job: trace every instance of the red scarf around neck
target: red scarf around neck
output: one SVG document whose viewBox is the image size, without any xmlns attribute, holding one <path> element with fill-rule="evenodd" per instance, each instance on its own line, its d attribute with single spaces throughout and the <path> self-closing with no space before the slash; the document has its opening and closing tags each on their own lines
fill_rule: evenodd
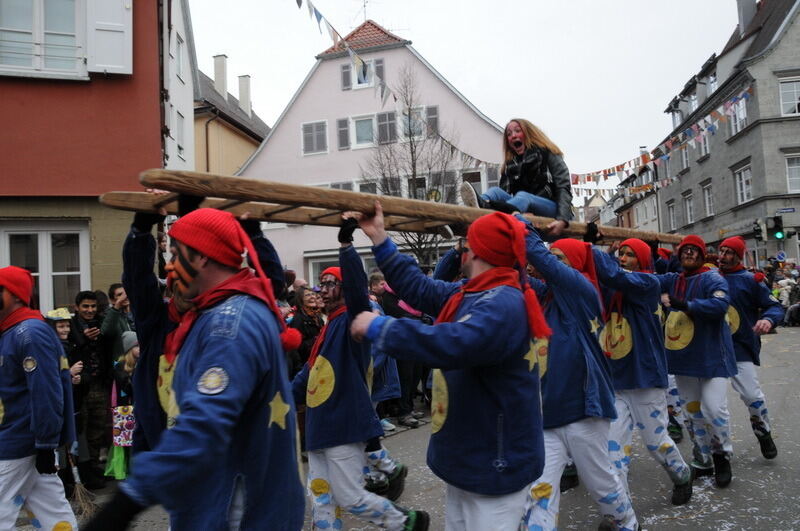
<svg viewBox="0 0 800 531">
<path fill-rule="evenodd" d="M 687 286 L 687 278 L 704 273 L 711 270 L 708 266 L 704 265 L 690 272 L 684 271 L 680 273 L 675 285 L 675 297 L 681 300 L 687 300 L 686 288 Z"/>
<path fill-rule="evenodd" d="M 44 320 L 40 312 L 32 309 L 26 306 L 22 306 L 9 314 L 0 324 L 0 333 L 4 332 L 15 325 L 25 320 L 30 319 Z"/>
<path fill-rule="evenodd" d="M 724 275 L 741 271 L 745 269 L 744 265 L 740 262 L 738 265 L 730 269 L 726 270 L 725 270 L 721 268 L 719 270 L 722 275 Z"/>
<path fill-rule="evenodd" d="M 334 310 L 328 317 L 327 322 L 321 330 L 314 343 L 307 362 L 310 370 L 313 367 L 325 338 L 327 330 L 332 321 L 346 311 L 346 306 L 342 305 Z"/>
<path fill-rule="evenodd" d="M 516 269 L 509 267 L 495 267 L 470 280 L 457 292 L 450 297 L 443 307 L 436 319 L 436 323 L 452 322 L 460 305 L 463 300 L 465 293 L 480 292 L 489 290 L 499 286 L 508 286 L 523 291 L 526 307 L 529 326 L 532 337 L 548 337 L 552 333 L 545 320 L 536 295 L 527 283 L 521 287 L 519 273 Z"/>
<path fill-rule="evenodd" d="M 269 298 L 265 290 L 264 284 L 248 269 L 243 269 L 218 285 L 193 299 L 194 308 L 185 313 L 177 320 L 177 310 L 175 310 L 174 303 L 170 303 L 170 318 L 179 322 L 178 327 L 168 335 L 165 341 L 165 357 L 168 363 L 173 363 L 193 325 L 200 315 L 201 311 L 237 294 L 245 294 L 262 301 L 269 306 Z"/>
</svg>

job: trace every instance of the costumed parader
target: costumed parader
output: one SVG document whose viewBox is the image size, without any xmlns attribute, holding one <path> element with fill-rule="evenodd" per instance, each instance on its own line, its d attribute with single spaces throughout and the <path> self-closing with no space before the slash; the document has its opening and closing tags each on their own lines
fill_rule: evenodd
<svg viewBox="0 0 800 531">
<path fill-rule="evenodd" d="M 153 448 L 134 457 L 131 475 L 84 529 L 102 531 L 124 529 L 137 514 L 153 504 L 162 504 L 170 515 L 170 527 L 175 530 L 221 528 L 301 530 L 303 524 L 304 504 L 297 451 L 294 403 L 286 374 L 285 325 L 276 304 L 272 287 L 257 260 L 253 261 L 257 276 L 248 268 L 241 268 L 245 250 L 250 258 L 257 254 L 240 223 L 229 213 L 204 207 L 180 218 L 170 229 L 172 261 L 169 268 L 171 287 L 192 305 L 179 317 L 180 323 L 165 348 L 168 361 L 174 366 L 167 425 Z M 149 247 L 152 238 L 143 238 Z"/>
<path fill-rule="evenodd" d="M 742 261 L 746 252 L 746 244 L 739 235 L 723 240 L 719 248 L 719 271 L 728 282 L 730 302 L 728 313 L 728 321 L 732 334 L 738 372 L 731 380 L 731 384 L 748 409 L 752 429 L 759 443 L 762 455 L 769 460 L 777 457 L 777 449 L 773 440 L 765 397 L 758 380 L 756 367 L 760 365 L 761 335 L 768 333 L 783 320 L 784 312 L 780 302 L 769 291 L 763 281 L 762 275 L 753 274 L 745 269 Z"/>
<path fill-rule="evenodd" d="M 717 487 L 728 487 L 732 478 L 730 462 L 732 447 L 730 416 L 727 403 L 727 380 L 737 374 L 734 351 L 729 327 L 725 319 L 729 304 L 728 283 L 717 271 L 704 266 L 706 251 L 705 242 L 698 235 L 687 235 L 676 249 L 684 272 L 658 275 L 662 293 L 668 293 L 668 311 L 665 328 L 665 341 L 669 373 L 674 375 L 681 399 L 684 403 L 686 426 L 693 443 L 693 472 L 695 477 L 714 474 Z"/>
<path fill-rule="evenodd" d="M 432 432 L 427 455 L 428 467 L 446 483 L 445 529 L 449 531 L 482 531 L 488 529 L 517 529 L 523 515 L 527 486 L 540 475 L 544 460 L 539 397 L 539 373 L 531 346 L 532 340 L 549 335 L 539 304 L 521 272 L 525 262 L 524 229 L 512 216 L 498 212 L 482 216 L 470 225 L 462 258 L 462 271 L 468 280 L 449 282 L 428 278 L 410 256 L 402 254 L 386 234 L 381 206 L 376 202 L 374 217 L 355 213 L 365 234 L 371 239 L 377 263 L 389 283 L 404 301 L 426 314 L 438 316 L 433 327 L 415 319 L 380 316 L 363 311 L 350 327 L 355 338 L 369 340 L 380 350 L 397 359 L 410 360 L 433 367 Z"/>
<path fill-rule="evenodd" d="M 650 246 L 640 239 L 630 238 L 619 243 L 619 263 L 608 253 L 593 248 L 597 276 L 604 291 L 607 320 L 600 337 L 601 346 L 609 357 L 613 379 L 617 417 L 611 424 L 608 447 L 614 465 L 620 471 L 623 482 L 630 492 L 628 476 L 632 455 L 632 443 L 634 428 L 638 429 L 649 453 L 665 470 L 674 486 L 671 500 L 673 505 L 682 505 L 688 502 L 692 494 L 691 472 L 681 455 L 678 447 L 669 436 L 666 389 L 668 385 L 666 356 L 661 321 L 660 283 L 652 271 L 652 259 Z"/>
<path fill-rule="evenodd" d="M 569 171 L 563 159 L 563 152 L 543 131 L 528 120 L 516 118 L 509 121 L 505 128 L 503 142 L 504 161 L 502 165 L 499 186 L 489 188 L 485 193 L 481 194 L 468 182 L 463 183 L 460 190 L 463 203 L 470 207 L 489 208 L 511 214 L 515 212 L 528 213 L 555 219 L 548 226 L 549 233 L 558 237 L 573 217 L 571 184 Z"/>
<path fill-rule="evenodd" d="M 532 530 L 557 528 L 560 498 L 559 486 L 563 471 L 570 459 L 575 463 L 580 481 L 587 489 L 596 503 L 603 519 L 599 529 L 637 529 L 638 523 L 629 495 L 609 457 L 609 432 L 611 423 L 616 417 L 614 391 L 609 363 L 598 341 L 604 315 L 591 244 L 569 238 L 556 240 L 548 251 L 535 228 L 519 215 L 519 223 L 527 225 L 527 260 L 544 280 L 531 278 L 531 283 L 544 304 L 545 318 L 554 332 L 548 343 L 538 346 L 536 353 L 543 367 L 542 388 L 546 461 L 543 474 L 531 485 L 523 528 Z"/>
<path fill-rule="evenodd" d="M 56 449 L 64 445 L 70 445 L 76 440 L 70 367 L 59 338 L 51 327 L 45 323 L 41 313 L 30 307 L 35 281 L 28 270 L 14 266 L 0 268 L 0 529 L 14 529 L 20 509 L 26 509 L 34 526 L 65 531 L 77 529 L 77 520 L 66 498 L 64 487 L 57 474 Z"/>
</svg>

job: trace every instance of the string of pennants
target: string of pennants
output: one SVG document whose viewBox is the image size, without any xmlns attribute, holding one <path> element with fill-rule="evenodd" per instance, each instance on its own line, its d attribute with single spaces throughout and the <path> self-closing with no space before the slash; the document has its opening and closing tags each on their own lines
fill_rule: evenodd
<svg viewBox="0 0 800 531">
<path fill-rule="evenodd" d="M 324 26 L 333 43 L 334 48 L 341 44 L 349 55 L 353 69 L 357 74 L 359 82 L 365 82 L 369 77 L 368 63 L 363 59 L 352 49 L 344 38 L 310 0 L 305 0 L 309 16 L 312 20 L 316 20 L 321 34 Z M 499 166 L 498 163 L 485 161 L 460 150 L 457 146 L 442 135 L 438 130 L 434 132 L 428 125 L 427 121 L 421 117 L 415 117 L 429 132 L 434 134 L 440 142 L 449 147 L 451 156 L 460 156 L 463 169 L 479 169 L 483 163 L 487 166 Z M 372 74 L 375 80 L 374 86 L 375 94 L 380 100 L 382 109 L 391 97 L 401 115 L 406 111 L 402 107 L 402 101 L 392 90 L 386 82 L 373 71 Z M 295 0 L 298 8 L 302 9 L 304 0 Z"/>
<path fill-rule="evenodd" d="M 645 167 L 651 169 L 666 163 L 671 157 L 673 153 L 699 146 L 708 135 L 715 135 L 719 128 L 720 122 L 724 123 L 733 118 L 737 111 L 736 106 L 741 101 L 747 101 L 753 96 L 754 88 L 750 85 L 674 136 L 665 141 L 649 153 L 646 152 L 635 158 L 602 170 L 579 174 L 571 173 L 571 181 L 573 188 L 590 187 L 595 184 L 590 190 L 595 190 L 601 180 L 605 181 L 612 176 L 618 176 L 621 182 L 626 179 L 632 174 L 639 174 Z M 666 187 L 676 181 L 677 177 L 672 176 L 651 183 L 624 188 L 625 195 L 641 193 Z"/>
</svg>

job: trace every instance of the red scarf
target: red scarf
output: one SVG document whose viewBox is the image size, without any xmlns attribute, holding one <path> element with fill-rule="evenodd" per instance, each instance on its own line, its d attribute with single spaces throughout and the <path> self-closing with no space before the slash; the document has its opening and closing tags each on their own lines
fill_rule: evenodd
<svg viewBox="0 0 800 531">
<path fill-rule="evenodd" d="M 535 294 L 527 283 L 521 288 L 519 272 L 515 269 L 510 267 L 495 267 L 470 280 L 446 302 L 437 318 L 436 323 L 452 322 L 460 305 L 463 300 L 465 293 L 481 292 L 489 290 L 499 286 L 507 286 L 523 291 L 527 309 L 529 327 L 531 331 L 532 337 L 548 337 L 552 333 L 545 320 L 537 298 Z"/>
<path fill-rule="evenodd" d="M 685 270 L 680 273 L 675 285 L 675 297 L 681 300 L 686 300 L 687 296 L 686 292 L 687 282 L 686 278 L 701 274 L 711 270 L 707 265 L 704 265 L 688 273 Z"/>
<path fill-rule="evenodd" d="M 739 263 L 738 265 L 730 269 L 726 270 L 720 268 L 719 271 L 722 275 L 733 273 L 744 270 L 745 268 L 743 264 Z"/>
<path fill-rule="evenodd" d="M 180 322 L 178 327 L 168 335 L 165 341 L 165 357 L 168 363 L 173 363 L 193 325 L 200 315 L 201 311 L 237 294 L 245 294 L 262 301 L 269 306 L 269 297 L 265 289 L 264 283 L 248 269 L 242 269 L 230 278 L 192 300 L 195 307 L 178 318 L 174 303 L 170 303 L 169 310 L 171 320 Z"/>
<path fill-rule="evenodd" d="M 0 334 L 19 323 L 25 320 L 31 319 L 44 320 L 40 312 L 29 308 L 26 306 L 22 306 L 9 314 L 0 324 Z"/>
<path fill-rule="evenodd" d="M 313 367 L 325 338 L 326 332 L 332 321 L 346 311 L 346 306 L 342 305 L 333 311 L 328 317 L 327 322 L 321 330 L 312 347 L 312 349 L 307 362 L 310 370 Z"/>
</svg>

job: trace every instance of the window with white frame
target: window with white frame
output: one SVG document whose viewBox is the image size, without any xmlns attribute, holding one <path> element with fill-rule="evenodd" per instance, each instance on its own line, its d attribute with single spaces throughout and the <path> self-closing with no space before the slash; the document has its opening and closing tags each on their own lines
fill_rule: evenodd
<svg viewBox="0 0 800 531">
<path fill-rule="evenodd" d="M 183 38 L 178 34 L 176 33 L 176 53 L 175 57 L 176 65 L 176 73 L 179 79 L 183 80 L 182 78 L 184 74 L 183 65 L 183 59 L 184 51 L 185 47 Z"/>
<path fill-rule="evenodd" d="M 743 98 L 733 104 L 732 108 L 733 112 L 730 119 L 731 127 L 731 136 L 736 134 L 746 127 L 747 123 L 746 100 Z"/>
<path fill-rule="evenodd" d="M 681 169 L 687 169 L 689 166 L 689 160 L 688 147 L 685 143 L 682 149 L 680 149 Z"/>
<path fill-rule="evenodd" d="M 702 187 L 705 216 L 710 216 L 714 215 L 714 200 L 712 190 L 712 185 L 709 183 Z"/>
<path fill-rule="evenodd" d="M 709 143 L 708 134 L 703 134 L 698 141 L 699 145 L 699 150 L 701 158 L 702 157 L 709 154 L 710 150 L 709 147 Z"/>
<path fill-rule="evenodd" d="M 779 84 L 780 90 L 780 96 L 781 112 L 783 116 L 794 115 L 800 114 L 800 78 L 797 79 L 781 80 Z"/>
<path fill-rule="evenodd" d="M 676 230 L 677 226 L 676 224 L 675 205 L 673 200 L 670 200 L 667 204 L 667 214 L 669 225 L 669 230 Z"/>
<path fill-rule="evenodd" d="M 752 187 L 751 170 L 749 166 L 748 166 L 734 172 L 734 178 L 736 190 L 737 204 L 742 204 L 752 199 Z"/>
<path fill-rule="evenodd" d="M 657 196 L 655 195 L 654 194 L 651 200 L 652 201 L 651 206 L 651 210 L 652 220 L 657 220 L 658 218 L 657 205 Z"/>
<path fill-rule="evenodd" d="M 301 125 L 302 143 L 303 154 L 327 153 L 327 121 L 320 121 L 318 122 L 305 123 Z"/>
<path fill-rule="evenodd" d="M 175 138 L 177 146 L 178 154 L 179 156 L 183 157 L 184 153 L 184 138 L 185 120 L 183 115 L 180 111 L 176 111 L 176 129 Z"/>
<path fill-rule="evenodd" d="M 365 193 L 376 194 L 378 193 L 377 188 L 377 182 L 368 182 L 364 183 L 359 183 L 359 192 Z"/>
<path fill-rule="evenodd" d="M 694 222 L 693 200 L 693 196 L 691 191 L 684 194 L 683 197 L 683 205 L 685 217 L 686 224 L 690 224 Z"/>
<path fill-rule="evenodd" d="M 378 143 L 383 144 L 396 142 L 397 138 L 396 113 L 393 110 L 392 112 L 379 113 L 376 115 L 377 127 L 378 132 L 377 137 Z"/>
<path fill-rule="evenodd" d="M 683 121 L 683 113 L 678 109 L 674 109 L 671 113 L 672 118 L 672 122 L 673 128 L 677 128 Z"/>
<path fill-rule="evenodd" d="M 642 215 L 641 222 L 642 224 L 646 222 L 649 218 L 648 207 L 648 202 L 643 200 L 642 205 Z"/>
<path fill-rule="evenodd" d="M 402 134 L 404 138 L 421 138 L 425 129 L 424 112 L 424 108 L 420 107 L 419 108 L 405 109 L 402 114 Z"/>
<path fill-rule="evenodd" d="M 375 142 L 374 131 L 374 116 L 370 115 L 352 119 L 353 125 L 353 130 L 354 146 L 373 146 Z"/>
<path fill-rule="evenodd" d="M 351 69 L 353 73 L 352 82 L 352 87 L 356 89 L 361 88 L 371 87 L 374 85 L 375 77 L 375 64 L 374 60 L 365 60 L 359 69 L 358 67 Z"/>
<path fill-rule="evenodd" d="M 695 111 L 698 107 L 698 97 L 696 93 L 694 93 L 690 95 L 689 100 L 690 109 L 691 111 Z"/>
<path fill-rule="evenodd" d="M 0 234 L 0 266 L 13 265 L 30 270 L 35 280 L 34 305 L 44 312 L 55 308 L 74 305 L 74 296 L 83 289 L 90 289 L 90 259 L 88 226 L 80 224 L 10 222 L 5 224 Z"/>
<path fill-rule="evenodd" d="M 800 156 L 792 156 L 786 158 L 788 187 L 789 192 L 800 192 Z"/>
<path fill-rule="evenodd" d="M 351 191 L 353 190 L 353 181 L 343 181 L 339 182 L 332 183 L 328 186 L 332 189 Z"/>
<path fill-rule="evenodd" d="M 718 81 L 716 73 L 713 73 L 709 75 L 707 85 L 708 89 L 708 93 L 709 95 L 716 91 L 718 87 Z"/>
</svg>

